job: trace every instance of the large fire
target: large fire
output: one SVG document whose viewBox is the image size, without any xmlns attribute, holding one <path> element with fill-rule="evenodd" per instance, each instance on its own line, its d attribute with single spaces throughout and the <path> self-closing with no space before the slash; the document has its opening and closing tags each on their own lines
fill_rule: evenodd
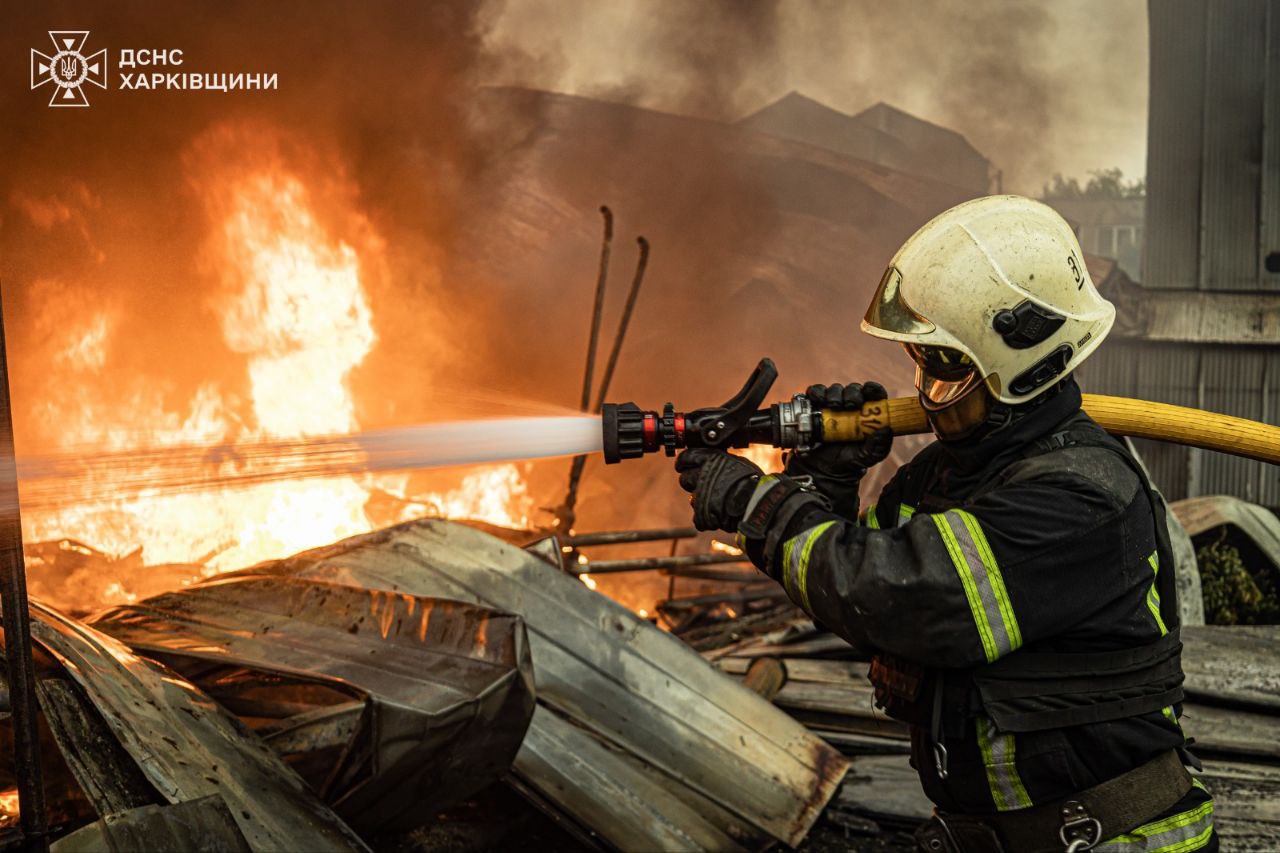
<svg viewBox="0 0 1280 853">
<path fill-rule="evenodd" d="M 326 231 L 318 214 L 316 193 L 280 159 L 267 158 L 235 174 L 215 170 L 195 182 L 214 226 L 207 245 L 212 266 L 220 271 L 224 293 L 214 303 L 227 349 L 245 360 L 250 398 L 248 407 L 210 381 L 195 391 L 184 412 L 96 398 L 96 378 L 110 365 L 117 321 L 109 306 L 71 324 L 61 324 L 51 380 L 74 390 L 77 408 L 59 413 L 57 442 L 61 449 L 130 447 L 298 438 L 356 432 L 360 427 L 350 379 L 379 339 L 362 271 L 379 262 L 377 239 L 364 239 L 357 246 Z M 182 494 L 146 494 L 107 502 L 23 511 L 26 542 L 72 539 L 102 551 L 113 571 L 54 572 L 50 560 L 36 560 L 31 572 L 32 592 L 57 605 L 80 610 L 134 598 L 162 587 L 286 555 L 371 529 L 370 502 L 375 493 L 399 503 L 392 519 L 438 514 L 513 526 L 526 525 L 533 506 L 516 465 L 471 470 L 456 488 L 428 495 L 406 495 L 408 477 L 393 475 L 347 476 L 271 483 Z M 75 545 L 52 556 L 93 554 Z"/>
</svg>

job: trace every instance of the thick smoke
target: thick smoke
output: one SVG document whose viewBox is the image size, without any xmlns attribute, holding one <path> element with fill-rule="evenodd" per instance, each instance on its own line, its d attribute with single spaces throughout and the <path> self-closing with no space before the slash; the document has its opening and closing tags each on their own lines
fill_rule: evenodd
<svg viewBox="0 0 1280 853">
<path fill-rule="evenodd" d="M 1086 170 L 1119 166 L 1135 177 L 1144 173 L 1146 80 L 1146 4 L 1140 0 L 1075 0 L 1071 2 L 927 1 L 889 4 L 872 0 L 814 0 L 752 7 L 752 14 L 738 17 L 741 4 L 691 3 L 680 0 L 637 0 L 604 4 L 578 0 L 553 4 L 511 4 L 496 22 L 487 39 L 500 55 L 525 57 L 506 74 L 494 67 L 496 78 L 589 95 L 625 92 L 635 104 L 720 118 L 739 117 L 795 90 L 851 114 L 882 100 L 962 133 L 1003 172 L 1007 190 L 1035 194 L 1054 171 L 1082 175 Z"/>
</svg>

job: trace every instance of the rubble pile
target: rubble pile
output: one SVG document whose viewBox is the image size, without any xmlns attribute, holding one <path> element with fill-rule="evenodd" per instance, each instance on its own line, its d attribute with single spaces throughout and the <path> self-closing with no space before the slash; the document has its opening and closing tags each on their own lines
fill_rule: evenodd
<svg viewBox="0 0 1280 853">
<path fill-rule="evenodd" d="M 758 632 L 742 625 L 744 638 L 718 648 L 703 650 L 703 657 L 726 674 L 749 682 L 767 667 L 775 672 L 767 681 L 771 700 L 850 759 L 850 772 L 828 811 L 838 819 L 848 813 L 862 822 L 853 824 L 865 833 L 891 832 L 929 817 L 932 808 L 908 764 L 909 738 L 906 727 L 878 710 L 867 676 L 868 655 L 816 626 L 798 612 L 788 624 Z M 1195 754 L 1204 761 L 1203 781 L 1216 797 L 1215 812 L 1219 832 L 1232 849 L 1274 849 L 1280 842 L 1280 659 L 1280 626 L 1235 627 L 1203 625 L 1183 627 L 1187 698 L 1181 722 Z"/>
<path fill-rule="evenodd" d="M 818 627 L 722 544 L 703 554 L 581 562 L 579 550 L 620 543 L 687 540 L 693 531 L 625 532 L 564 538 L 425 518 L 157 595 L 79 620 L 33 605 L 41 706 L 51 741 L 46 745 L 56 850 L 176 848 L 209 838 L 227 850 L 350 849 L 498 849 L 535 843 L 570 850 L 762 850 L 778 844 L 808 850 L 909 850 L 909 833 L 931 810 L 910 767 L 908 730 L 875 707 L 864 653 Z M 1217 802 L 1218 827 L 1233 848 L 1274 849 L 1280 837 L 1280 626 L 1184 628 L 1188 699 L 1183 722 Z M 580 573 L 632 569 L 638 563 L 666 574 L 668 594 L 648 619 L 587 588 Z M 58 547 L 92 561 L 103 558 L 77 545 Z"/>
</svg>

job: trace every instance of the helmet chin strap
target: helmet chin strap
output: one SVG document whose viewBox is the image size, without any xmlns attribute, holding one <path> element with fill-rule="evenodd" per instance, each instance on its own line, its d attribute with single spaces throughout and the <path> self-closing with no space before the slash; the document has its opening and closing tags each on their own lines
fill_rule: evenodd
<svg viewBox="0 0 1280 853">
<path fill-rule="evenodd" d="M 967 393 L 942 408 L 926 407 L 926 412 L 932 431 L 939 440 L 951 444 L 964 444 L 984 437 L 996 408 L 1002 406 L 1007 410 L 1011 408 L 1000 403 L 990 396 L 984 383 L 980 382 Z"/>
<path fill-rule="evenodd" d="M 940 441 L 953 445 L 971 445 L 995 436 L 1041 406 L 1060 392 L 1071 379 L 1067 376 L 1060 380 L 1051 388 L 1030 401 L 1016 406 L 996 400 L 988 391 L 985 382 L 981 383 L 971 392 L 958 399 L 944 409 L 926 412 L 933 432 Z M 982 408 L 977 409 L 980 399 Z"/>
</svg>

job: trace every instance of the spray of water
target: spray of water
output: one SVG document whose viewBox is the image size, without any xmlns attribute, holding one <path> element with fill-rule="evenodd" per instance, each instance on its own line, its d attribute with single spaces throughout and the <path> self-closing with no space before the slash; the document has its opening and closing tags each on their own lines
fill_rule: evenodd
<svg viewBox="0 0 1280 853">
<path fill-rule="evenodd" d="M 417 425 L 368 431 L 350 435 L 209 445 L 182 445 L 105 453 L 80 452 L 18 459 L 23 508 L 39 509 L 72 502 L 86 504 L 143 494 L 173 493 L 280 480 L 546 458 L 594 452 L 602 449 L 601 423 L 598 416 L 560 416 L 468 421 Z"/>
</svg>

